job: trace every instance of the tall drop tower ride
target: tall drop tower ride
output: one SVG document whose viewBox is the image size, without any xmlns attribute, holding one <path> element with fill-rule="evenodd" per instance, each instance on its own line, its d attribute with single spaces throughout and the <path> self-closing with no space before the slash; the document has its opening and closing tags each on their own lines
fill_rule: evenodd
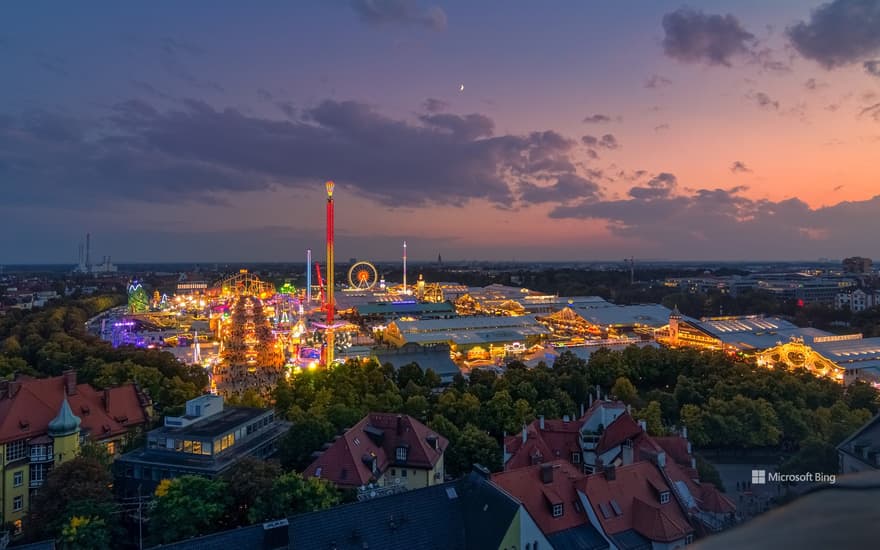
<svg viewBox="0 0 880 550">
<path fill-rule="evenodd" d="M 333 364 L 335 348 L 335 340 L 333 327 L 335 306 L 334 301 L 334 207 L 333 192 L 335 184 L 331 181 L 326 181 L 327 200 L 326 213 L 327 222 L 326 253 L 327 288 L 326 297 L 326 322 L 327 328 L 325 334 L 326 349 L 325 358 L 325 365 L 329 367 Z"/>
</svg>

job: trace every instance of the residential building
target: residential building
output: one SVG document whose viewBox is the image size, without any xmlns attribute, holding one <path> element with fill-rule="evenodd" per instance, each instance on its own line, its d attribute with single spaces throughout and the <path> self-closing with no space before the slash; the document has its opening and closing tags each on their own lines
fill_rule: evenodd
<svg viewBox="0 0 880 550">
<path fill-rule="evenodd" d="M 836 309 L 843 309 L 847 308 L 854 312 L 861 312 L 880 305 L 880 291 L 874 291 L 857 289 L 848 293 L 844 292 L 837 295 L 835 305 Z"/>
<path fill-rule="evenodd" d="M 20 531 L 32 497 L 43 483 L 52 468 L 75 457 L 83 443 L 87 441 L 104 447 L 108 454 L 115 456 L 132 434 L 146 425 L 152 412 L 149 398 L 135 386 L 131 384 L 99 391 L 87 384 L 77 384 L 75 371 L 70 370 L 57 377 L 41 379 L 19 376 L 13 380 L 0 382 L 0 498 L 2 503 L 0 523 L 11 523 Z"/>
<path fill-rule="evenodd" d="M 315 454 L 316 458 L 303 472 L 304 477 L 316 477 L 329 480 L 341 488 L 358 489 L 365 496 L 377 489 L 384 489 L 378 493 L 419 488 L 441 484 L 445 479 L 444 454 L 448 446 L 448 440 L 411 416 L 392 413 L 371 413 Z"/>
<path fill-rule="evenodd" d="M 880 469 L 880 415 L 873 418 L 844 441 L 837 447 L 839 458 L 839 470 L 841 474 L 847 474 Z"/>
<path fill-rule="evenodd" d="M 123 455 L 114 462 L 115 487 L 121 498 L 152 493 L 162 480 L 187 475 L 199 475 L 211 478 L 217 477 L 244 457 L 251 456 L 264 459 L 275 454 L 277 441 L 290 428 L 290 423 L 276 418 L 273 410 L 247 407 L 224 407 L 223 397 L 215 395 L 204 395 L 187 402 L 184 417 L 165 417 L 163 426 L 148 432 L 146 446 Z"/>
<path fill-rule="evenodd" d="M 668 452 L 682 468 L 696 476 L 695 461 L 685 428 L 680 435 L 661 437 L 652 437 L 647 434 L 645 422 L 633 419 L 625 403 L 604 399 L 591 400 L 589 408 L 576 420 L 566 416 L 561 419 L 550 420 L 540 417 L 524 428 L 522 434 L 505 437 L 502 462 L 506 471 L 553 461 L 564 460 L 585 473 L 593 473 L 603 465 L 627 465 L 654 455 L 659 452 Z"/>
<path fill-rule="evenodd" d="M 667 462 L 665 451 L 658 451 L 647 459 L 620 466 L 599 464 L 595 473 L 587 474 L 562 459 L 502 472 L 492 475 L 492 481 L 521 502 L 547 538 L 553 548 L 580 548 L 589 550 L 616 549 L 664 549 L 678 548 L 689 544 L 697 537 L 720 531 L 737 523 L 735 504 L 710 484 L 702 484 L 673 461 Z"/>
<path fill-rule="evenodd" d="M 399 550 L 472 550 L 547 549 L 552 547 L 535 522 L 519 501 L 489 481 L 488 472 L 475 465 L 478 471 L 460 480 L 323 510 L 162 546 L 162 550 L 227 550 L 231 548 L 261 548 L 267 550 L 293 549 L 298 550 L 361 550 L 366 549 Z"/>
</svg>

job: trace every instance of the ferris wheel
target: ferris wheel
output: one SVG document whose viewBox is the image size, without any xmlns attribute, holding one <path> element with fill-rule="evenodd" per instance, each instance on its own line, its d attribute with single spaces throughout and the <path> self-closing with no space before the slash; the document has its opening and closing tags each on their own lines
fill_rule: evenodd
<svg viewBox="0 0 880 550">
<path fill-rule="evenodd" d="M 376 267 L 371 263 L 367 261 L 360 261 L 351 266 L 348 272 L 348 281 L 351 288 L 356 289 L 368 290 L 373 288 L 376 284 L 378 280 L 378 275 Z"/>
</svg>

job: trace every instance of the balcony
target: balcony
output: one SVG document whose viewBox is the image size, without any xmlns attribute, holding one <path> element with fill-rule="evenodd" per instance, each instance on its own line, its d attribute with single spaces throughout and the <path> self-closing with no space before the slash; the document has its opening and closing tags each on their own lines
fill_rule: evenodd
<svg viewBox="0 0 880 550">
<path fill-rule="evenodd" d="M 52 448 L 39 447 L 35 447 L 30 450 L 29 459 L 31 463 L 54 462 L 54 454 Z"/>
</svg>

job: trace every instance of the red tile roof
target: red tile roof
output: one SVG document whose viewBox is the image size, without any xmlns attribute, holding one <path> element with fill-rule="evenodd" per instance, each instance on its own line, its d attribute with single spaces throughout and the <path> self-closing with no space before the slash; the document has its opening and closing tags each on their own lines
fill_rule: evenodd
<svg viewBox="0 0 880 550">
<path fill-rule="evenodd" d="M 4 383 L 4 390 L 0 390 L 0 443 L 37 437 L 46 434 L 49 422 L 58 415 L 65 393 L 65 375 L 50 378 L 38 379 L 21 376 L 10 382 Z M 90 384 L 75 384 L 75 373 L 66 373 L 67 380 L 76 391 L 67 396 L 72 412 L 81 419 L 81 430 L 87 432 L 91 440 L 104 440 L 124 433 L 131 427 L 147 422 L 146 399 L 132 383 L 111 389 L 106 392 L 95 390 Z M 105 396 L 109 396 L 109 409 L 105 404 Z"/>
<path fill-rule="evenodd" d="M 379 476 L 389 468 L 396 465 L 428 470 L 434 467 L 448 446 L 448 440 L 410 416 L 393 413 L 370 413 L 337 439 L 313 462 L 302 472 L 305 477 L 321 477 L 344 487 L 358 487 L 371 482 L 375 476 L 367 462 L 374 457 Z M 400 446 L 408 447 L 406 464 L 396 462 L 396 450 Z M 437 449 L 433 448 L 428 439 L 437 437 Z"/>
<path fill-rule="evenodd" d="M 649 539 L 662 542 L 680 539 L 694 532 L 657 466 L 650 462 L 637 462 L 633 464 L 616 468 L 614 478 L 609 480 L 607 474 L 599 473 L 588 476 L 579 484 L 579 489 L 587 496 L 602 527 L 606 534 L 613 535 L 632 529 Z M 660 504 L 658 490 L 663 491 L 670 491 L 670 500 L 664 504 Z M 613 499 L 621 513 L 617 514 L 611 502 Z"/>
<path fill-rule="evenodd" d="M 611 449 L 619 446 L 628 439 L 635 439 L 638 435 L 643 433 L 642 429 L 634 419 L 628 414 L 621 414 L 607 426 L 599 439 L 596 449 L 597 454 L 602 454 Z"/>
<path fill-rule="evenodd" d="M 526 427 L 527 439 L 524 444 L 521 433 L 505 438 L 506 451 L 512 455 L 510 459 L 505 465 L 505 470 L 533 465 L 532 457 L 539 453 L 541 459 L 537 462 L 545 462 L 561 458 L 570 459 L 572 453 L 580 453 L 580 429 L 581 423 L 576 421 L 546 420 L 544 429 L 540 430 L 540 420 L 535 420 Z"/>
<path fill-rule="evenodd" d="M 700 485 L 701 491 L 699 497 L 702 510 L 709 512 L 724 514 L 733 513 L 736 511 L 736 506 L 728 497 L 723 494 L 713 485 L 709 483 L 703 483 Z"/>
<path fill-rule="evenodd" d="M 691 467 L 691 455 L 688 450 L 688 440 L 678 435 L 673 436 L 655 437 L 652 438 L 660 445 L 670 458 L 683 467 Z"/>
<path fill-rule="evenodd" d="M 491 480 L 522 503 L 543 533 L 548 535 L 587 523 L 588 519 L 581 506 L 576 487 L 578 482 L 585 477 L 580 470 L 564 460 L 555 460 L 546 464 L 531 466 L 493 474 Z M 556 503 L 563 503 L 563 516 L 555 518 L 552 514 L 552 505 Z M 545 484 L 542 480 L 542 468 L 552 468 L 552 481 Z"/>
</svg>

